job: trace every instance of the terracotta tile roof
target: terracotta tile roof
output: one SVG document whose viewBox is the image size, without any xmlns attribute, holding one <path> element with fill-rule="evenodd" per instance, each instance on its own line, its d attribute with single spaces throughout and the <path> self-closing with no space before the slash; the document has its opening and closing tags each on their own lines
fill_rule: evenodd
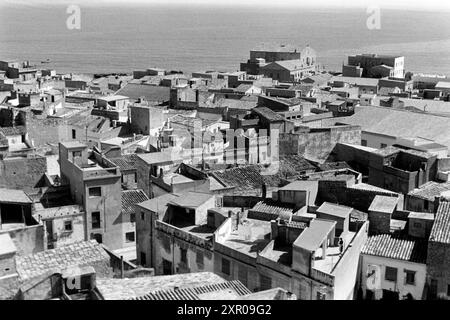
<svg viewBox="0 0 450 320">
<path fill-rule="evenodd" d="M 294 211 L 294 205 L 286 204 L 267 199 L 259 202 L 249 211 L 249 218 L 252 218 L 251 212 L 256 212 L 267 213 L 271 215 L 275 215 L 285 220 L 289 220 Z M 272 221 L 272 218 L 268 219 Z"/>
<path fill-rule="evenodd" d="M 435 220 L 430 234 L 429 240 L 433 242 L 438 242 L 443 243 L 450 244 L 450 202 L 441 202 L 439 206 L 435 216 Z"/>
<path fill-rule="evenodd" d="M 208 174 L 212 175 L 229 186 L 233 186 L 239 189 L 247 190 L 250 189 L 260 189 L 264 182 L 264 180 L 259 171 L 259 167 L 255 165 L 251 165 L 249 166 L 245 166 L 222 170 L 212 171 Z"/>
<path fill-rule="evenodd" d="M 145 191 L 138 189 L 140 190 L 126 190 L 122 191 L 121 199 L 122 205 L 122 211 L 120 211 L 124 214 L 130 214 L 135 212 L 135 205 L 142 202 L 149 200 L 148 196 L 143 192 Z"/>
<path fill-rule="evenodd" d="M 23 256 L 17 256 L 16 259 L 17 272 L 22 280 L 30 279 L 41 275 L 49 271 L 60 272 L 69 267 L 76 266 L 87 266 L 101 262 L 103 262 L 109 267 L 110 258 L 102 246 L 94 240 L 90 241 L 82 241 L 63 246 L 57 248 Z"/>
<path fill-rule="evenodd" d="M 133 153 L 133 154 L 122 155 L 121 157 L 108 159 L 112 162 L 119 167 L 121 172 L 132 170 L 136 170 L 136 163 L 137 155 Z"/>
<path fill-rule="evenodd" d="M 369 237 L 362 251 L 363 254 L 378 256 L 388 258 L 420 263 L 425 263 L 427 255 L 427 241 L 422 239 L 417 239 L 392 235 L 390 234 L 382 234 Z"/>
<path fill-rule="evenodd" d="M 408 196 L 411 196 L 431 201 L 435 201 L 434 200 L 436 196 L 440 196 L 442 192 L 449 191 L 450 189 L 450 182 L 440 183 L 432 181 L 429 181 L 420 187 L 413 190 L 408 193 Z"/>
<path fill-rule="evenodd" d="M 156 291 L 137 298 L 132 298 L 132 300 L 202 300 L 203 295 L 216 298 L 217 299 L 226 299 L 226 297 L 235 298 L 252 293 L 248 288 L 247 288 L 238 280 L 229 281 L 215 284 L 210 284 L 202 286 L 190 288 L 173 289 Z M 211 293 L 216 293 L 216 295 L 211 295 Z"/>
<path fill-rule="evenodd" d="M 164 290 L 172 290 L 176 288 L 182 289 L 225 282 L 226 280 L 212 272 L 200 272 L 196 273 L 192 273 L 158 276 L 153 276 L 134 278 L 127 278 L 121 279 L 117 278 L 111 279 L 97 279 L 97 287 L 101 293 L 105 300 L 120 300 L 134 298 L 146 295 L 153 292 Z"/>
<path fill-rule="evenodd" d="M 298 155 L 280 155 L 279 162 L 280 160 L 280 166 L 278 174 L 282 177 L 291 178 L 300 176 L 302 172 L 308 172 L 315 171 L 315 166 L 313 165 L 303 157 Z"/>
</svg>

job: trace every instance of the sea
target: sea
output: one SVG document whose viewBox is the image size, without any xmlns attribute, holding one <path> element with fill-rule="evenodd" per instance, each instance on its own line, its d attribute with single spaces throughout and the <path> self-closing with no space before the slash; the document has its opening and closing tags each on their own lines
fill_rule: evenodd
<svg viewBox="0 0 450 320">
<path fill-rule="evenodd" d="M 302 47 L 308 45 L 317 51 L 319 63 L 327 70 L 339 71 L 349 54 L 368 53 L 405 55 L 405 70 L 418 73 L 450 75 L 450 13 L 380 9 L 379 29 L 369 29 L 366 24 L 370 15 L 365 8 L 337 9 L 243 7 L 187 5 L 173 6 L 156 5 L 124 6 L 98 6 L 80 7 L 80 29 L 68 29 L 66 22 L 70 15 L 67 11 L 67 6 L 49 5 L 12 6 L 0 6 L 0 60 L 11 59 L 27 60 L 43 68 L 54 68 L 59 73 L 126 73 L 151 67 L 159 67 L 171 70 L 181 70 L 187 73 L 210 70 L 227 71 L 237 71 L 241 62 L 247 61 L 251 49 L 261 44 L 287 44 Z"/>
</svg>

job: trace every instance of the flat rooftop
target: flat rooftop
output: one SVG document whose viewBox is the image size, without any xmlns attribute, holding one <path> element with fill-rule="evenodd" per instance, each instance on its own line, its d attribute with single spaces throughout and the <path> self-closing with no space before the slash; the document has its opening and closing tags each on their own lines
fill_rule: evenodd
<svg viewBox="0 0 450 320">
<path fill-rule="evenodd" d="M 313 268 L 326 273 L 331 274 L 334 268 L 338 262 L 341 256 L 341 254 L 339 246 L 328 246 L 325 253 L 326 254 L 324 259 L 320 259 L 314 260 L 314 264 Z M 347 248 L 354 236 L 356 232 L 348 232 L 340 236 L 343 238 L 345 248 Z M 315 252 L 315 258 L 320 257 L 322 253 L 320 249 Z"/>
<path fill-rule="evenodd" d="M 257 258 L 257 253 L 263 250 L 270 241 L 271 226 L 270 222 L 252 219 L 243 219 L 237 230 L 233 231 L 221 244 L 232 249 L 249 256 L 253 258 Z"/>
</svg>

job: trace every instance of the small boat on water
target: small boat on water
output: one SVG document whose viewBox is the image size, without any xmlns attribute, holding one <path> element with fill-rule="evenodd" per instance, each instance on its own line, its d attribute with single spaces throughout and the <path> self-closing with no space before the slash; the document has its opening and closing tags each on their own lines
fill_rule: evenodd
<svg viewBox="0 0 450 320">
<path fill-rule="evenodd" d="M 49 63 L 50 63 L 50 59 L 48 59 L 44 61 L 41 61 L 42 64 Z"/>
</svg>

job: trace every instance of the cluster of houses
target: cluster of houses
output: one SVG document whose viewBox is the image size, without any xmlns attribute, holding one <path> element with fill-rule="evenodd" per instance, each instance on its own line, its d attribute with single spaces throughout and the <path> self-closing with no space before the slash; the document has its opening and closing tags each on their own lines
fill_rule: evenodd
<svg viewBox="0 0 450 320">
<path fill-rule="evenodd" d="M 0 299 L 53 299 L 74 300 L 133 299 L 144 300 L 271 299 L 275 300 L 422 299 L 450 299 L 450 78 L 412 73 L 405 71 L 404 57 L 369 54 L 350 56 L 340 72 L 326 72 L 318 65 L 316 52 L 308 46 L 302 49 L 283 45 L 255 48 L 238 72 L 205 71 L 189 74 L 157 68 L 137 70 L 130 74 L 97 75 L 57 74 L 55 70 L 41 70 L 28 62 L 0 61 Z"/>
</svg>

